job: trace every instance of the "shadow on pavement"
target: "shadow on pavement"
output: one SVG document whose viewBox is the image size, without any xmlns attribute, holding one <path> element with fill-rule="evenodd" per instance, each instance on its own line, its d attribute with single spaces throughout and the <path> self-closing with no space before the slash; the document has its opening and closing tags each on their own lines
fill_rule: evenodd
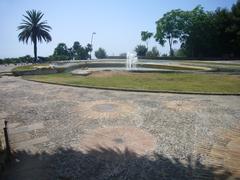
<svg viewBox="0 0 240 180">
<path fill-rule="evenodd" d="M 202 165 L 199 160 L 193 160 L 193 158 L 189 157 L 185 164 L 176 159 L 170 159 L 162 155 L 156 154 L 149 156 L 141 156 L 129 150 L 122 152 L 119 150 L 108 149 L 101 147 L 97 149 L 91 149 L 86 152 L 77 151 L 72 149 L 65 149 L 61 148 L 52 153 L 47 153 L 33 154 L 23 151 L 16 152 L 13 157 L 11 162 L 6 169 L 2 176 L 2 179 L 11 180 L 15 180 L 22 179 L 26 180 L 31 179 L 37 180 L 38 179 L 56 179 L 69 180 L 73 179 L 90 180 L 133 180 L 145 180 L 173 179 L 226 179 L 231 176 L 231 173 L 226 170 L 219 168 Z"/>
</svg>

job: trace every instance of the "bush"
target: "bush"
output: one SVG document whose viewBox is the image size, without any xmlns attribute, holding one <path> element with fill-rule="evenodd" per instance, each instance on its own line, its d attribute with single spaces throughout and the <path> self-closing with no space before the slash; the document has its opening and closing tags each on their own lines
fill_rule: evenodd
<svg viewBox="0 0 240 180">
<path fill-rule="evenodd" d="M 107 55 L 105 50 L 103 48 L 99 48 L 96 52 L 95 50 L 95 55 L 97 59 L 101 59 L 106 58 Z"/>
<path fill-rule="evenodd" d="M 147 47 L 143 45 L 138 45 L 135 49 L 136 54 L 137 52 L 137 56 L 146 56 L 147 51 Z"/>
<path fill-rule="evenodd" d="M 53 56 L 49 56 L 48 60 L 51 61 L 59 61 L 70 60 L 70 57 L 66 55 L 51 55 Z"/>
<path fill-rule="evenodd" d="M 168 54 L 164 53 L 164 55 L 163 53 L 161 57 L 168 57 Z"/>
<path fill-rule="evenodd" d="M 179 57 L 186 57 L 186 51 L 185 50 L 180 48 L 180 49 L 175 50 L 174 52 L 174 56 Z"/>
<path fill-rule="evenodd" d="M 118 56 L 124 58 L 126 59 L 127 55 L 127 54 L 128 53 L 122 53 Z"/>
<path fill-rule="evenodd" d="M 155 58 L 160 56 L 160 54 L 157 48 L 155 47 L 153 47 L 152 50 L 147 52 L 146 56 L 149 58 Z"/>
<path fill-rule="evenodd" d="M 29 55 L 26 55 L 26 56 L 15 58 L 8 58 L 2 59 L 0 60 L 0 64 L 11 64 L 26 63 L 31 63 L 33 62 L 33 58 Z"/>
</svg>

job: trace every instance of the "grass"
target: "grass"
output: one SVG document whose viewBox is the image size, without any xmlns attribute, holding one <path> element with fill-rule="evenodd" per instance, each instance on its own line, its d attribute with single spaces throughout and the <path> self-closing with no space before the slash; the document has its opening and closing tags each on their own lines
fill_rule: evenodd
<svg viewBox="0 0 240 180">
<path fill-rule="evenodd" d="M 231 72 L 233 73 L 238 72 L 239 74 L 240 70 L 240 64 L 223 63 L 207 62 L 192 62 L 190 63 L 186 62 L 181 64 L 186 65 L 200 65 L 206 67 L 211 68 L 214 70 L 212 71 L 221 72 Z"/>
<path fill-rule="evenodd" d="M 240 75 L 206 74 L 198 74 L 176 73 L 130 73 L 114 74 L 110 76 L 104 76 L 100 77 L 92 76 L 88 76 L 84 77 L 80 76 L 76 76 L 65 73 L 60 74 L 42 75 L 26 76 L 23 78 L 37 81 L 61 84 L 79 86 L 87 86 L 107 88 L 128 89 L 145 90 L 168 91 L 186 92 L 217 93 L 240 93 Z"/>
<path fill-rule="evenodd" d="M 145 64 L 141 65 L 138 66 L 142 66 L 148 68 L 164 69 L 171 70 L 182 70 L 182 71 L 187 70 L 194 71 L 207 70 L 209 69 L 205 67 L 191 66 L 191 64 L 186 65 L 188 66 L 180 65 L 170 65 L 154 64 Z"/>
<path fill-rule="evenodd" d="M 240 63 L 227 63 L 213 62 L 199 61 L 191 61 L 191 63 L 196 64 L 201 64 L 212 65 L 216 65 L 231 66 L 235 66 L 240 67 Z"/>
<path fill-rule="evenodd" d="M 11 71 L 16 71 L 14 72 L 19 71 L 29 71 L 37 69 L 34 67 L 39 66 L 48 66 L 48 64 L 31 64 L 33 65 L 20 66 L 16 67 Z"/>
</svg>

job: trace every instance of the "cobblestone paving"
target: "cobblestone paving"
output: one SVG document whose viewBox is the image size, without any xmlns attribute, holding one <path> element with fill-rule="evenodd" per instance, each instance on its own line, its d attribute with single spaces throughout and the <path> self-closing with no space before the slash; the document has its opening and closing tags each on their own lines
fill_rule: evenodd
<svg viewBox="0 0 240 180">
<path fill-rule="evenodd" d="M 123 148 L 128 149 L 138 154 L 143 154 L 145 148 L 151 150 L 144 154 L 150 159 L 155 157 L 153 154 L 161 155 L 169 159 L 174 159 L 178 162 L 187 162 L 189 157 L 197 158 L 203 163 L 212 155 L 216 145 L 220 143 L 219 136 L 219 132 L 231 130 L 240 125 L 240 96 L 214 96 L 167 94 L 161 93 L 157 94 L 99 90 L 51 85 L 26 81 L 20 78 L 14 77 L 2 77 L 0 80 L 0 117 L 1 121 L 6 120 L 9 122 L 10 130 L 14 133 L 10 134 L 10 139 L 15 150 L 29 150 L 32 154 L 41 153 L 46 153 L 40 159 L 49 158 L 50 154 L 56 153 L 59 148 L 72 148 L 87 146 L 90 152 L 98 154 L 96 144 L 101 143 L 99 148 L 102 154 L 105 149 L 107 151 L 114 146 L 121 155 Z M 99 167 L 89 165 L 91 163 L 88 156 L 85 160 L 86 152 L 82 152 L 81 157 L 77 156 L 79 161 L 76 160 L 76 153 L 71 152 L 69 156 L 59 156 L 50 160 L 55 164 L 48 163 L 55 171 L 54 175 L 48 175 L 49 168 L 46 169 L 45 165 L 33 166 L 21 165 L 27 160 L 22 160 L 15 165 L 15 169 L 20 169 L 24 166 L 25 170 L 18 171 L 11 168 L 5 173 L 5 177 L 10 177 L 30 179 L 32 174 L 24 171 L 28 168 L 35 168 L 35 173 L 42 173 L 41 170 L 45 172 L 46 179 L 51 179 L 50 177 L 56 176 L 60 179 L 68 178 L 73 179 L 77 177 L 89 177 L 85 179 L 114 179 L 115 175 L 123 173 L 124 177 L 137 177 L 136 174 L 145 177 L 144 172 L 133 174 L 124 174 L 127 171 L 119 164 L 111 173 L 104 171 L 105 163 L 100 157 L 92 161 L 100 161 Z M 233 139 L 229 140 L 234 144 L 234 148 L 238 146 L 240 133 Z M 232 173 L 237 172 L 236 167 L 233 172 L 228 160 L 226 168 Z M 148 161 L 141 159 L 144 164 L 148 167 L 154 160 Z M 82 164 L 82 161 L 90 163 L 85 167 L 74 165 L 78 164 Z M 165 177 L 169 177 L 168 171 L 157 176 Z M 228 145 L 219 146 L 223 149 L 232 147 L 231 143 Z M 91 168 L 99 169 L 95 173 L 89 172 Z M 128 162 L 125 155 L 124 162 L 132 164 L 134 160 Z M 75 161 L 69 161 L 70 157 L 75 157 Z M 187 178 L 184 176 L 180 176 L 176 179 Z M 140 166 L 137 159 L 135 165 Z M 189 174 L 190 180 L 193 174 Z M 208 152 L 201 149 L 208 149 Z M 71 165 L 75 167 L 67 168 Z M 224 166 L 223 162 L 220 166 Z M 136 167 L 132 165 L 128 167 Z M 169 173 L 173 174 L 171 170 Z"/>
</svg>

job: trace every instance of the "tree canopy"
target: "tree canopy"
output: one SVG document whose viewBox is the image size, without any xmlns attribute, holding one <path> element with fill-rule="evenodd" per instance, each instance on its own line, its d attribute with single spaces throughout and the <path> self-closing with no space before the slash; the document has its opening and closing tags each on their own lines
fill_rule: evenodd
<svg viewBox="0 0 240 180">
<path fill-rule="evenodd" d="M 101 59 L 108 57 L 107 56 L 105 49 L 101 48 L 99 48 L 96 52 L 95 50 L 95 54 L 96 58 Z"/>
<path fill-rule="evenodd" d="M 51 57 L 52 60 L 69 60 L 71 59 L 84 60 L 88 59 L 90 57 L 89 53 L 91 50 L 91 45 L 89 44 L 88 43 L 86 47 L 81 46 L 81 44 L 77 41 L 76 41 L 72 44 L 74 45 L 70 48 L 69 49 L 65 43 L 59 43 L 57 47 L 56 47 L 52 56 Z"/>
<path fill-rule="evenodd" d="M 146 46 L 142 45 L 138 45 L 137 47 L 136 45 L 135 51 L 137 54 L 137 56 L 142 56 L 142 57 L 146 56 L 147 50 L 148 50 Z"/>
<path fill-rule="evenodd" d="M 155 36 L 156 41 L 158 42 L 163 46 L 166 42 L 167 41 L 169 45 L 170 49 L 170 54 L 172 57 L 173 53 L 173 44 L 175 44 L 182 34 L 182 11 L 179 9 L 175 10 L 173 10 L 164 14 L 162 18 L 161 18 L 156 22 L 157 26 L 157 28 Z"/>
<path fill-rule="evenodd" d="M 156 41 L 163 45 L 168 42 L 170 49 L 170 55 L 174 54 L 173 48 L 173 44 L 179 42 L 181 45 L 181 52 L 184 52 L 187 57 L 224 57 L 233 58 L 240 57 L 240 0 L 236 0 L 238 1 L 233 5 L 231 9 L 223 9 L 219 8 L 214 11 L 205 11 L 202 6 L 198 6 L 190 11 L 185 11 L 178 9 L 170 11 L 163 15 L 156 23 L 157 24 L 155 37 Z"/>
<path fill-rule="evenodd" d="M 141 40 L 146 42 L 147 47 L 148 49 L 148 41 L 153 35 L 153 33 L 146 31 L 142 31 L 141 34 Z"/>
<path fill-rule="evenodd" d="M 24 18 L 20 26 L 18 26 L 18 30 L 22 30 L 21 31 L 18 36 L 19 41 L 22 41 L 28 44 L 29 38 L 34 45 L 34 58 L 36 62 L 37 60 L 37 44 L 38 40 L 41 44 L 42 41 L 50 42 L 52 39 L 49 33 L 51 29 L 51 28 L 48 24 L 47 26 L 47 21 L 41 21 L 44 15 L 41 11 L 31 10 L 26 12 L 27 15 L 23 15 Z"/>
</svg>

